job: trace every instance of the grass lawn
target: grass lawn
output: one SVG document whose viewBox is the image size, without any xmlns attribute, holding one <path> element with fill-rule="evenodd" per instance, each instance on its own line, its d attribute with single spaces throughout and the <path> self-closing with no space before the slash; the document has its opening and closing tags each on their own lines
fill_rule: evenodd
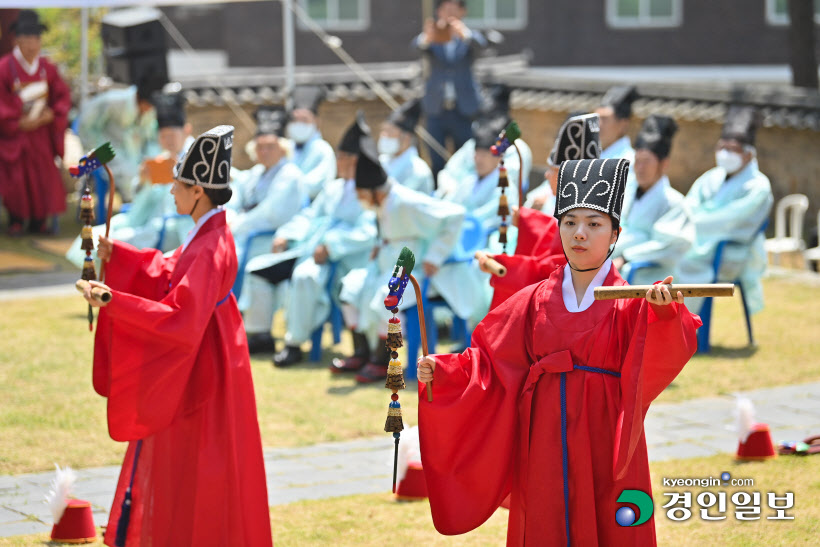
<svg viewBox="0 0 820 547">
<path fill-rule="evenodd" d="M 749 464 L 736 464 L 728 454 L 704 458 L 658 462 L 651 466 L 655 506 L 655 520 L 659 545 L 723 545 L 743 547 L 750 545 L 792 546 L 812 544 L 820 534 L 820 457 L 782 457 L 773 461 Z M 507 511 L 501 508 L 481 527 L 463 536 L 447 537 L 439 535 L 433 527 L 428 502 L 399 503 L 393 500 L 391 494 L 384 493 L 296 503 L 274 507 L 270 510 L 274 541 L 278 546 L 372 545 L 503 545 L 506 532 Z M 710 522 L 699 519 L 696 499 L 702 488 L 675 489 L 662 486 L 662 478 L 702 477 L 719 476 L 722 471 L 729 471 L 734 477 L 753 478 L 754 487 L 732 488 L 711 487 L 711 493 L 725 491 L 727 496 L 726 519 L 720 522 Z M 735 491 L 761 492 L 761 521 L 740 522 L 735 517 L 731 497 Z M 662 506 L 668 499 L 663 492 L 692 492 L 692 518 L 680 523 L 668 519 Z M 765 518 L 774 514 L 767 506 L 766 493 L 775 492 L 781 496 L 785 491 L 794 492 L 794 507 L 786 512 L 795 520 L 773 521 Z M 0 538 L 0 546 L 38 545 L 47 541 L 48 534 Z"/>
<path fill-rule="evenodd" d="M 120 463 L 124 445 L 109 440 L 105 419 L 105 400 L 95 394 L 91 386 L 92 336 L 87 329 L 85 304 L 78 296 L 2 302 L 0 358 L 0 475 L 53 470 L 53 463 L 81 468 Z M 820 354 L 820 339 L 810 326 L 820 324 L 820 309 L 808 303 L 820 299 L 820 288 L 778 279 L 766 281 L 767 308 L 755 318 L 755 331 L 760 349 L 753 351 L 745 348 L 745 330 L 739 302 L 725 299 L 718 302 L 713 325 L 714 354 L 693 359 L 659 401 L 668 402 L 728 393 L 737 390 L 820 380 L 816 356 Z M 252 361 L 263 442 L 268 447 L 292 446 L 378 435 L 382 430 L 390 393 L 380 385 L 358 387 L 351 376 L 332 376 L 326 368 L 335 351 L 350 351 L 349 337 L 345 334 L 341 345 L 325 350 L 321 364 L 306 364 L 287 369 L 273 368 L 268 357 Z M 401 399 L 407 423 L 413 426 L 417 412 L 412 382 Z"/>
</svg>

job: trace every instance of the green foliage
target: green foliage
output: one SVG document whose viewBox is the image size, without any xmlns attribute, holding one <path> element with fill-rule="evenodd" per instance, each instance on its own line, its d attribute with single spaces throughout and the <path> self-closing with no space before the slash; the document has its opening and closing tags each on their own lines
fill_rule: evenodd
<svg viewBox="0 0 820 547">
<path fill-rule="evenodd" d="M 59 66 L 63 77 L 69 82 L 76 81 L 81 73 L 81 47 L 82 33 L 81 8 L 39 8 L 38 12 L 42 21 L 49 27 L 42 37 L 43 53 Z M 94 67 L 94 60 L 100 58 L 102 54 L 102 41 L 100 31 L 102 17 L 107 13 L 107 8 L 89 8 L 89 16 L 88 39 L 90 68 Z"/>
</svg>

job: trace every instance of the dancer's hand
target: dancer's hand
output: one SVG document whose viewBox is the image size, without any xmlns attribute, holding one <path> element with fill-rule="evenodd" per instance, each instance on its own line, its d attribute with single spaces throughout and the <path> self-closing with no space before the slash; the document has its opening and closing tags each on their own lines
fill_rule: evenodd
<svg viewBox="0 0 820 547">
<path fill-rule="evenodd" d="M 102 262 L 106 262 L 110 261 L 113 249 L 113 241 L 100 234 L 99 238 L 97 250 L 97 255 Z"/>
<path fill-rule="evenodd" d="M 419 382 L 428 383 L 433 381 L 433 375 L 436 364 L 434 358 L 431 356 L 426 356 L 424 357 L 420 357 L 417 362 L 417 376 Z"/>
<path fill-rule="evenodd" d="M 661 284 L 657 284 L 647 291 L 646 298 L 649 303 L 657 305 L 667 305 L 675 301 L 682 305 L 684 301 L 683 293 L 678 290 L 674 299 L 667 286 L 673 282 L 673 276 L 668 276 L 663 280 Z"/>
</svg>

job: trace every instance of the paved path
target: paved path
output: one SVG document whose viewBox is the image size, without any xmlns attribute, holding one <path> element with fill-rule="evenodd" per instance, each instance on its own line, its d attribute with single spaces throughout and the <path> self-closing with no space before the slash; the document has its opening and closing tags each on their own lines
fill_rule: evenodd
<svg viewBox="0 0 820 547">
<path fill-rule="evenodd" d="M 389 489 L 392 469 L 392 439 L 386 435 L 373 438 L 347 442 L 319 444 L 300 448 L 265 450 L 269 501 L 271 505 L 357 494 L 385 492 Z M 734 431 L 733 396 L 700 399 L 676 404 L 659 404 L 652 406 L 645 423 L 650 461 L 678 458 L 687 458 L 735 452 L 737 441 Z M 782 439 L 801 439 L 820 432 L 820 383 L 807 384 L 757 390 L 745 393 L 754 403 L 758 420 L 770 424 L 775 442 Z M 0 537 L 49 531 L 52 518 L 43 500 L 54 472 L 0 477 Z M 119 471 L 118 466 L 79 470 L 74 495 L 92 503 L 96 524 L 101 525 L 106 523 Z"/>
</svg>

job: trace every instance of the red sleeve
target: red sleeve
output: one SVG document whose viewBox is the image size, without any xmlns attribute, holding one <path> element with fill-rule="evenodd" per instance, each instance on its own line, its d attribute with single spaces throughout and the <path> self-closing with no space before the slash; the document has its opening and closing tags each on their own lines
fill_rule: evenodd
<svg viewBox="0 0 820 547">
<path fill-rule="evenodd" d="M 160 300 L 167 292 L 175 258 L 166 259 L 160 251 L 153 249 L 140 250 L 129 244 L 115 240 L 111 259 L 106 265 L 106 284 L 111 288 L 153 300 Z"/>
<path fill-rule="evenodd" d="M 53 111 L 55 116 L 50 128 L 55 155 L 62 157 L 64 153 L 65 132 L 68 125 L 68 113 L 71 107 L 71 102 L 70 89 L 63 79 L 61 78 L 57 69 L 52 63 L 47 64 L 48 75 L 49 95 L 49 106 Z"/>
<path fill-rule="evenodd" d="M 4 58 L 0 58 L 0 136 L 8 138 L 16 135 L 19 130 L 19 122 L 22 115 L 22 103 L 13 89 L 13 83 L 9 67 L 10 55 Z"/>
<path fill-rule="evenodd" d="M 100 313 L 100 324 L 107 321 L 107 329 L 98 328 L 95 352 L 95 383 L 102 382 L 102 393 L 108 397 L 108 424 L 111 437 L 118 441 L 141 439 L 167 427 L 177 416 L 185 414 L 212 396 L 217 372 L 197 371 L 197 379 L 208 378 L 207 386 L 199 381 L 194 399 L 190 399 L 190 390 L 186 393 L 195 363 L 203 346 L 217 344 L 216 340 L 203 340 L 203 335 L 213 315 L 219 297 L 214 287 L 221 286 L 224 268 L 216 264 L 212 252 L 201 252 L 171 291 L 159 302 L 114 290 L 111 302 Z"/>
<path fill-rule="evenodd" d="M 436 355 L 432 403 L 427 403 L 426 396 L 420 396 L 419 409 L 420 446 L 434 524 L 439 533 L 450 535 L 464 533 L 477 527 L 493 514 L 510 490 L 518 421 L 518 397 L 529 372 L 531 361 L 532 303 L 536 286 L 515 295 L 485 318 L 473 331 L 472 346 L 460 355 Z M 420 384 L 420 395 L 425 391 Z"/>
<path fill-rule="evenodd" d="M 624 303 L 620 322 L 626 329 L 635 324 L 621 371 L 621 401 L 613 462 L 613 475 L 617 481 L 623 477 L 641 438 L 644 418 L 650 404 L 674 379 L 697 349 L 696 330 L 701 324 L 700 318 L 685 307 L 674 302 L 667 306 L 651 305 L 644 300 L 634 300 Z"/>
<path fill-rule="evenodd" d="M 515 255 L 527 255 L 534 256 L 543 254 L 548 251 L 554 252 L 555 246 L 554 241 L 559 233 L 556 219 L 550 215 L 545 214 L 537 210 L 523 207 L 519 209 L 518 234 L 517 245 Z M 558 237 L 559 251 L 560 253 L 560 237 Z"/>
</svg>

